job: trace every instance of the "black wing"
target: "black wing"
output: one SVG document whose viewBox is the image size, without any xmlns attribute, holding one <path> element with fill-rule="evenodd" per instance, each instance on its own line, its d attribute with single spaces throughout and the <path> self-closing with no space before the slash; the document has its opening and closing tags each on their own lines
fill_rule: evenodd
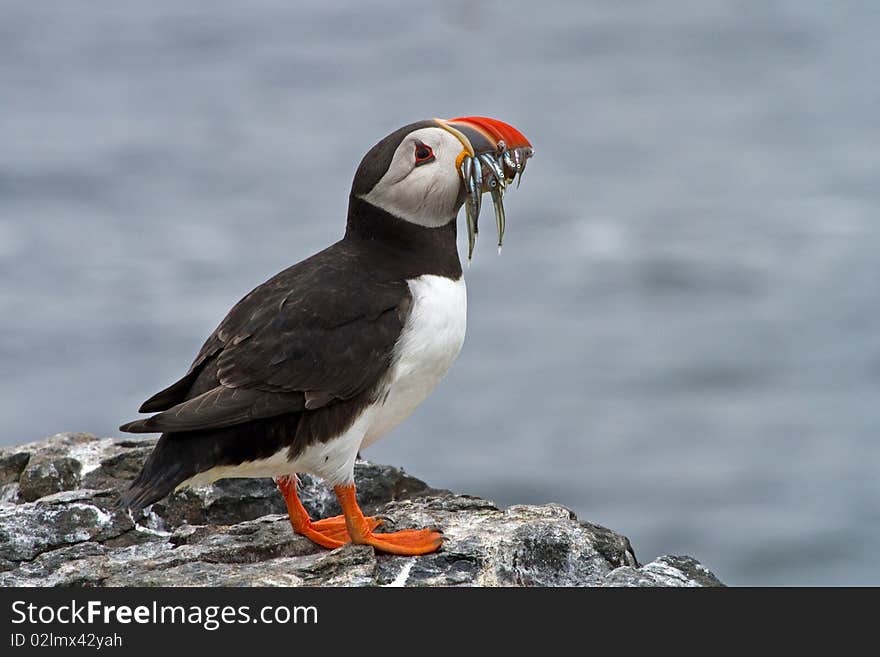
<svg viewBox="0 0 880 657">
<path fill-rule="evenodd" d="M 120 430 L 137 433 L 189 431 L 218 428 L 291 412 L 309 410 L 354 397 L 377 383 L 385 372 L 410 306 L 409 289 L 404 281 L 380 282 L 371 280 L 367 269 L 340 243 L 284 271 L 252 291 L 235 306 L 204 345 L 189 371 L 181 380 L 147 400 L 140 408 L 141 412 L 164 411 L 152 417 L 123 425 Z"/>
</svg>

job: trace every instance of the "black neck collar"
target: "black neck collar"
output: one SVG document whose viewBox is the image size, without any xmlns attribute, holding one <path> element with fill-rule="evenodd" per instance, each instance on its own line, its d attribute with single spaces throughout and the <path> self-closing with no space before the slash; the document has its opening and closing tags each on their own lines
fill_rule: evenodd
<svg viewBox="0 0 880 657">
<path fill-rule="evenodd" d="M 353 194 L 350 198 L 347 225 L 344 240 L 348 242 L 357 242 L 377 249 L 390 251 L 388 258 L 409 278 L 424 274 L 433 274 L 458 279 L 462 273 L 456 242 L 456 223 L 454 219 L 441 227 L 431 228 L 417 225 L 399 218 Z"/>
</svg>

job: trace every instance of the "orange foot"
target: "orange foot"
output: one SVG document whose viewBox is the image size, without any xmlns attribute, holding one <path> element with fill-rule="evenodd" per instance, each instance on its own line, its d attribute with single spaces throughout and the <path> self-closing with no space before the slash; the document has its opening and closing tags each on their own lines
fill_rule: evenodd
<svg viewBox="0 0 880 657">
<path fill-rule="evenodd" d="M 295 533 L 305 536 L 313 542 L 325 548 L 332 549 L 340 547 L 351 540 L 346 536 L 344 537 L 327 534 L 315 528 L 306 510 L 299 499 L 297 493 L 297 482 L 295 476 L 283 476 L 276 479 L 276 485 L 285 500 L 291 525 Z"/>
<path fill-rule="evenodd" d="M 375 519 L 364 517 L 356 501 L 355 489 L 353 485 L 347 486 L 338 486 L 334 488 L 342 509 L 351 541 L 357 544 L 364 544 L 371 545 L 378 550 L 392 554 L 405 555 L 424 555 L 438 550 L 442 542 L 442 538 L 439 532 L 428 530 L 402 530 L 397 532 L 384 534 L 375 534 L 370 521 Z"/>
<path fill-rule="evenodd" d="M 347 534 L 343 535 L 321 532 L 313 529 L 311 525 L 294 527 L 294 532 L 306 537 L 314 543 L 328 549 L 334 549 L 342 546 L 351 541 Z"/>
<path fill-rule="evenodd" d="M 351 541 L 347 528 L 344 516 L 340 515 L 315 521 L 311 521 L 311 528 L 327 536 L 337 540 L 341 540 L 347 543 Z M 373 517 L 364 517 L 370 531 L 371 531 L 385 522 L 381 519 Z"/>
<path fill-rule="evenodd" d="M 437 551 L 443 542 L 440 532 L 424 529 L 422 530 L 402 530 L 397 532 L 384 534 L 367 533 L 353 542 L 371 545 L 382 552 L 399 555 L 423 555 Z"/>
<path fill-rule="evenodd" d="M 351 541 L 343 515 L 316 521 L 312 521 L 297 495 L 295 477 L 284 476 L 276 479 L 276 484 L 285 500 L 287 507 L 290 521 L 294 532 L 304 536 L 313 542 L 328 549 L 335 549 Z M 381 524 L 382 520 L 373 517 L 364 518 L 370 532 Z"/>
</svg>

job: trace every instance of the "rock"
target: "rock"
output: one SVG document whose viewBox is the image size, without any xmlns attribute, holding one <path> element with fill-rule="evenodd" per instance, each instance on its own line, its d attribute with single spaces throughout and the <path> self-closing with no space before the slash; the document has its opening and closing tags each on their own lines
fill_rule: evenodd
<svg viewBox="0 0 880 657">
<path fill-rule="evenodd" d="M 101 541 L 117 537 L 135 528 L 134 524 L 124 511 L 113 511 L 108 508 L 111 501 L 109 494 L 96 491 L 78 490 L 46 496 L 37 502 L 16 505 L 4 504 L 0 509 L 0 560 L 8 562 L 29 561 L 41 554 L 61 547 L 89 541 Z"/>
<path fill-rule="evenodd" d="M 351 545 L 329 552 L 292 532 L 281 497 L 270 479 L 225 480 L 204 488 L 181 491 L 135 515 L 114 507 L 120 492 L 136 475 L 155 441 L 99 439 L 88 434 L 60 434 L 45 440 L 0 452 L 0 586 L 439 586 L 721 586 L 719 579 L 691 557 L 663 556 L 641 567 L 627 538 L 599 525 L 579 521 L 571 510 L 559 505 L 518 505 L 502 510 L 487 500 L 435 489 L 397 468 L 360 461 L 356 467 L 359 497 L 365 512 L 385 518 L 384 530 L 435 527 L 444 533 L 444 544 L 439 552 L 419 558 L 377 554 L 372 547 Z M 340 513 L 334 495 L 319 480 L 302 475 L 300 493 L 303 503 L 316 518 Z"/>
<path fill-rule="evenodd" d="M 80 485 L 82 465 L 78 460 L 68 457 L 58 457 L 49 459 L 31 458 L 19 479 L 19 495 L 25 501 L 32 501 L 63 491 L 74 490 Z"/>
<path fill-rule="evenodd" d="M 17 482 L 30 459 L 30 452 L 13 452 L 0 457 L 0 487 Z"/>
<path fill-rule="evenodd" d="M 722 582 L 711 572 L 690 556 L 671 556 L 667 555 L 659 558 L 639 568 L 628 566 L 621 567 L 611 572 L 604 583 L 605 586 L 646 587 L 664 586 L 669 587 L 714 587 L 723 586 Z"/>
</svg>

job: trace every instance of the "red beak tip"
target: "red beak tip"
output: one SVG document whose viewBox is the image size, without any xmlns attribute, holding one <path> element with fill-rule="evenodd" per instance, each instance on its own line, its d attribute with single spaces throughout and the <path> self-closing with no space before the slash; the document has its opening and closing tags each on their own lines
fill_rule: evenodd
<svg viewBox="0 0 880 657">
<path fill-rule="evenodd" d="M 450 123 L 461 122 L 465 123 L 477 129 L 496 142 L 503 140 L 508 148 L 512 148 L 531 147 L 531 143 L 519 130 L 508 124 L 498 120 L 487 117 L 477 116 L 470 116 L 466 117 L 459 117 L 448 120 Z"/>
</svg>

